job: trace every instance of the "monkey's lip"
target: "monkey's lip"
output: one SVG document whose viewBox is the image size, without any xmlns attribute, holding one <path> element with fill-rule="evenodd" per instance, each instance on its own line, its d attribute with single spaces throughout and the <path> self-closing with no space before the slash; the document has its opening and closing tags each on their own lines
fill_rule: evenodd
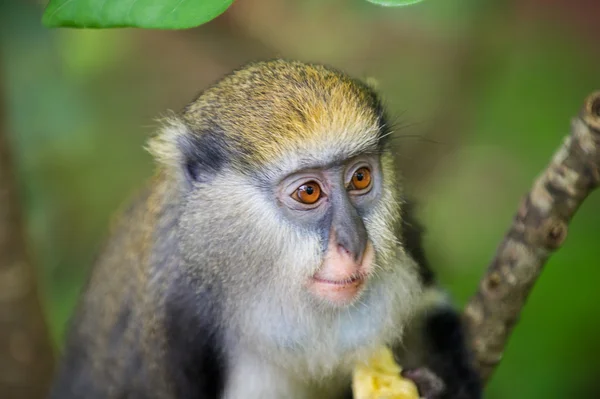
<svg viewBox="0 0 600 399">
<path fill-rule="evenodd" d="M 318 297 L 336 305 L 346 305 L 353 302 L 357 298 L 366 279 L 366 275 L 362 274 L 356 274 L 344 279 L 337 280 L 325 278 L 316 275 L 311 278 L 309 288 L 312 293 Z"/>
<path fill-rule="evenodd" d="M 337 280 L 322 278 L 316 275 L 312 277 L 313 281 L 318 283 L 334 285 L 339 286 L 343 286 L 357 284 L 362 284 L 365 278 L 365 276 L 361 274 L 357 274 L 351 276 L 348 278 L 341 280 Z"/>
</svg>

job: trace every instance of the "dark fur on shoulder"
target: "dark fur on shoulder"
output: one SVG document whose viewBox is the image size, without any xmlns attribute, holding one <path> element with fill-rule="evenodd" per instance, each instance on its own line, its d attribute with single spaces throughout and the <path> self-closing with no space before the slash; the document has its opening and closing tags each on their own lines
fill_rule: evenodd
<svg viewBox="0 0 600 399">
<path fill-rule="evenodd" d="M 167 301 L 166 319 L 167 353 L 166 360 L 169 364 L 178 365 L 169 370 L 174 382 L 175 392 L 176 397 L 182 399 L 217 398 L 221 397 L 225 382 L 226 364 L 223 352 L 223 333 L 218 327 L 220 323 L 218 319 L 219 310 L 217 306 L 218 302 L 210 287 L 206 287 L 200 292 L 194 294 L 192 288 L 185 283 L 181 282 L 174 286 Z M 206 307 L 197 307 L 198 303 L 211 304 Z"/>
</svg>

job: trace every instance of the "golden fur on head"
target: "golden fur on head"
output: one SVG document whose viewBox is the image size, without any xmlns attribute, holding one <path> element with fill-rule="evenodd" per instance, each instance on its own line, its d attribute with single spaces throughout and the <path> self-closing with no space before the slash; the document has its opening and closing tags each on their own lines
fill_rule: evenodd
<svg viewBox="0 0 600 399">
<path fill-rule="evenodd" d="M 337 153 L 345 157 L 377 147 L 383 121 L 381 106 L 375 94 L 369 86 L 342 73 L 324 66 L 293 61 L 275 60 L 251 64 L 230 74 L 205 91 L 185 109 L 180 118 L 169 118 L 163 133 L 149 143 L 150 151 L 163 163 L 172 165 L 179 163 L 181 155 L 178 147 L 182 135 L 199 137 L 207 132 L 221 136 L 229 151 L 238 158 L 255 165 L 278 162 L 291 151 L 309 154 L 313 151 L 319 151 L 323 155 L 324 148 L 335 148 Z"/>
</svg>

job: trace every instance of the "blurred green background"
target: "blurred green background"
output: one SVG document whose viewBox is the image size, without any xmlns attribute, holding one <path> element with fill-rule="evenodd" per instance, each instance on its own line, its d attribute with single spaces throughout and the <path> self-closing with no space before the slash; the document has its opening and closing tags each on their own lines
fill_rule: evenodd
<svg viewBox="0 0 600 399">
<path fill-rule="evenodd" d="M 181 31 L 104 30 L 47 30 L 40 25 L 44 1 L 0 1 L 0 66 L 8 109 L 9 131 L 20 180 L 20 192 L 46 310 L 56 344 L 61 345 L 64 328 L 92 259 L 107 231 L 110 216 L 152 172 L 153 162 L 142 147 L 166 109 L 178 110 L 207 85 L 247 61 L 278 56 L 331 64 L 359 77 L 375 78 L 397 124 L 398 157 L 410 192 L 421 201 L 420 213 L 429 230 L 426 245 L 441 279 L 461 306 L 475 290 L 479 279 L 511 221 L 519 201 L 569 130 L 570 118 L 578 112 L 586 95 L 600 86 L 600 2 L 593 0 L 431 0 L 406 8 L 382 8 L 361 0 L 238 0 L 224 15 L 197 29 Z M 566 244 L 548 263 L 529 300 L 506 351 L 505 357 L 487 390 L 487 398 L 597 398 L 600 361 L 600 244 L 600 196 L 590 197 L 573 220 Z"/>
</svg>

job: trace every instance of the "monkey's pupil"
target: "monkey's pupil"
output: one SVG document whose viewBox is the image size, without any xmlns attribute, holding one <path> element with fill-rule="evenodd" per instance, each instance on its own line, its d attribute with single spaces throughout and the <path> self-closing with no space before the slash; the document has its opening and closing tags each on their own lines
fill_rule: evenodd
<svg viewBox="0 0 600 399">
<path fill-rule="evenodd" d="M 308 195 L 312 195 L 314 192 L 314 188 L 311 186 L 307 186 L 305 190 L 305 191 Z"/>
<path fill-rule="evenodd" d="M 356 175 L 356 177 L 358 181 L 362 181 L 364 178 L 364 174 L 362 172 L 358 172 Z"/>
</svg>

